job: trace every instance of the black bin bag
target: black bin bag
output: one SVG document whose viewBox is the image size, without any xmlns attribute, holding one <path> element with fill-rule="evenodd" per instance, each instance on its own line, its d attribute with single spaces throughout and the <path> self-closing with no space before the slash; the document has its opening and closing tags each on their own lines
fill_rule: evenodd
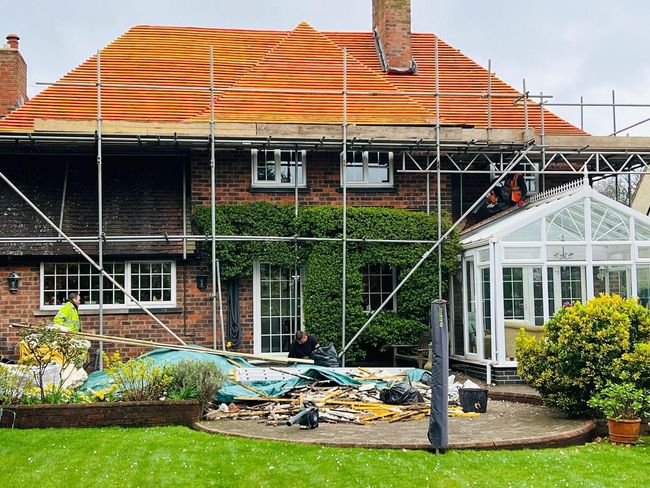
<svg viewBox="0 0 650 488">
<path fill-rule="evenodd" d="M 380 400 L 385 403 L 390 404 L 406 404 L 421 403 L 424 401 L 420 393 L 416 389 L 406 382 L 399 382 L 388 388 L 386 388 L 380 391 Z"/>
<path fill-rule="evenodd" d="M 315 365 L 327 367 L 340 367 L 340 365 L 336 350 L 331 342 L 329 345 L 315 349 L 310 356 L 310 357 L 314 362 Z"/>
</svg>

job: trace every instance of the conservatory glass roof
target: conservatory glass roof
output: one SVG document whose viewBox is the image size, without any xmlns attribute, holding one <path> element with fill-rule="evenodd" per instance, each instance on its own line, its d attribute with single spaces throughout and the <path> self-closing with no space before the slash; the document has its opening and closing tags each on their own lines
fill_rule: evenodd
<svg viewBox="0 0 650 488">
<path fill-rule="evenodd" d="M 589 240 L 593 242 L 640 241 L 650 241 L 650 217 L 613 200 L 599 193 L 586 183 L 576 182 L 558 190 L 551 190 L 551 195 L 541 195 L 531 200 L 523 207 L 508 210 L 488 221 L 468 229 L 461 234 L 461 243 L 466 248 L 478 247 L 492 241 L 517 242 L 585 242 Z M 585 203 L 589 201 L 588 211 Z M 634 234 L 631 227 L 633 221 Z"/>
</svg>

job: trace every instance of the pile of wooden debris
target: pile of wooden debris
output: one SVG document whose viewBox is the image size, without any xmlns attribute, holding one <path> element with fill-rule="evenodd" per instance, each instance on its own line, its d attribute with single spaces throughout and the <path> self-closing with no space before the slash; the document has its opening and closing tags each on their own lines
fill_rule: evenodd
<svg viewBox="0 0 650 488">
<path fill-rule="evenodd" d="M 319 408 L 320 422 L 337 423 L 371 424 L 378 421 L 397 422 L 421 419 L 430 415 L 431 391 L 427 384 L 416 382 L 409 383 L 421 396 L 422 402 L 403 404 L 389 404 L 381 401 L 377 381 L 393 383 L 406 381 L 406 375 L 379 376 L 375 374 L 367 374 L 354 378 L 360 381 L 361 385 L 349 386 L 333 386 L 329 381 L 315 380 L 310 384 L 294 388 L 285 397 L 251 396 L 235 397 L 235 403 L 223 404 L 206 414 L 207 420 L 226 419 L 234 419 L 257 420 L 268 425 L 283 425 L 292 416 L 299 412 L 304 402 L 312 402 Z M 461 409 L 450 404 L 450 416 L 475 416 L 480 414 L 464 414 Z"/>
</svg>

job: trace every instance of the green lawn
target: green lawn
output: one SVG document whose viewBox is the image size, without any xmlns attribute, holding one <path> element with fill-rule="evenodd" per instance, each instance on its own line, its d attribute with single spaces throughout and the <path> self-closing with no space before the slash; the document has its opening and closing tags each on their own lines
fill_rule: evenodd
<svg viewBox="0 0 650 488">
<path fill-rule="evenodd" d="M 603 443 L 571 448 L 527 451 L 453 451 L 437 456 L 426 452 L 383 450 L 345 449 L 237 439 L 205 434 L 181 427 L 134 429 L 105 428 L 93 429 L 0 430 L 0 487 L 143 486 L 217 486 L 240 487 L 279 486 L 288 488 L 338 486 L 362 487 L 487 486 L 577 487 L 582 486 L 647 486 L 650 469 L 650 438 L 645 438 L 646 445 L 628 448 Z"/>
</svg>

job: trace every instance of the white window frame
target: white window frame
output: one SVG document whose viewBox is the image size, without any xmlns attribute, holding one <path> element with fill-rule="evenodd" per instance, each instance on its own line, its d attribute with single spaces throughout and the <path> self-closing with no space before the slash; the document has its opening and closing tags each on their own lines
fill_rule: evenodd
<svg viewBox="0 0 650 488">
<path fill-rule="evenodd" d="M 361 153 L 362 161 L 362 180 L 352 181 L 346 178 L 346 186 L 354 188 L 390 188 L 394 187 L 394 153 L 390 151 L 367 151 L 349 150 L 346 152 L 356 154 Z M 370 153 L 376 154 L 381 153 L 388 153 L 388 182 L 369 182 L 369 165 Z M 346 165 L 341 164 L 341 186 L 343 181 L 343 173 L 346 169 L 349 162 L 346 155 Z M 341 153 L 340 156 L 342 163 L 345 154 Z"/>
<path fill-rule="evenodd" d="M 543 319 L 544 323 L 548 321 L 550 317 L 548 302 L 549 298 L 547 268 L 552 270 L 553 279 L 552 283 L 553 289 L 553 298 L 554 310 L 557 311 L 563 307 L 561 292 L 561 281 L 560 279 L 562 267 L 576 267 L 580 268 L 580 276 L 581 295 L 578 299 L 585 304 L 586 296 L 586 266 L 583 264 L 578 264 L 570 262 L 561 264 L 549 264 L 547 267 L 532 263 L 526 264 L 518 264 L 504 263 L 501 269 L 508 268 L 522 268 L 522 273 L 524 316 L 523 320 L 531 324 L 535 324 L 535 303 L 533 275 L 533 268 L 540 268 L 542 271 L 542 279 Z M 510 317 L 505 317 L 505 311 L 503 316 L 504 320 L 510 320 Z"/>
<path fill-rule="evenodd" d="M 397 279 L 398 272 L 396 266 L 390 266 L 390 270 L 392 278 L 392 285 L 391 289 L 389 293 L 392 293 L 397 285 L 398 280 Z M 393 312 L 397 312 L 397 293 L 392 299 L 392 306 L 383 308 L 385 310 L 392 310 Z M 369 309 L 370 305 L 370 299 L 367 306 L 365 310 L 364 310 L 366 314 L 372 314 L 376 310 Z M 368 267 L 371 265 L 365 265 L 363 271 L 362 275 L 364 280 L 368 273 Z M 384 290 L 382 289 L 379 294 L 384 295 Z M 366 296 L 366 293 L 362 291 L 362 296 Z M 379 293 L 374 292 L 373 294 L 377 294 Z M 382 267 L 385 265 L 378 265 Z"/>
<path fill-rule="evenodd" d="M 162 264 L 167 263 L 171 264 L 170 272 L 171 276 L 171 299 L 166 301 L 161 300 L 157 301 L 140 301 L 141 304 L 151 308 L 162 308 L 175 307 L 177 298 L 177 283 L 176 262 L 173 260 L 154 260 L 144 259 L 142 260 L 136 260 L 124 261 L 124 288 L 131 293 L 131 265 L 134 263 L 158 263 Z M 45 262 L 40 262 L 40 278 L 39 282 L 40 296 L 40 309 L 45 311 L 52 310 L 57 311 L 63 304 L 45 304 L 44 275 Z M 125 302 L 117 304 L 104 304 L 102 308 L 115 310 L 124 309 L 140 309 L 126 294 L 124 297 Z M 99 310 L 99 304 L 85 304 L 81 303 L 79 310 Z M 85 264 L 81 261 L 65 261 L 64 264 Z M 52 262 L 55 264 L 61 264 L 61 262 Z"/>
<path fill-rule="evenodd" d="M 264 354 L 270 356 L 278 356 L 282 357 L 287 356 L 288 352 L 262 353 L 261 312 L 261 281 L 260 260 L 253 263 L 253 348 L 254 354 Z M 304 304 L 303 283 L 304 285 L 304 269 L 300 268 L 298 272 L 300 276 L 300 285 L 299 289 L 300 297 L 300 303 Z M 304 322 L 304 305 L 301 304 L 299 320 L 296 330 L 303 330 Z"/>
<path fill-rule="evenodd" d="M 469 253 L 463 258 L 462 265 L 462 269 L 463 277 L 462 281 L 463 287 L 462 293 L 463 301 L 463 329 L 464 353 L 466 357 L 477 358 L 481 357 L 482 351 L 481 340 L 482 342 L 482 299 L 481 288 L 477 283 L 477 277 L 480 277 L 476 263 L 476 257 L 473 253 Z M 468 286 L 466 282 L 470 260 L 472 263 L 472 271 L 471 269 L 472 282 L 471 291 L 473 295 L 474 311 L 474 324 L 475 330 L 476 352 L 470 352 L 469 315 L 469 305 Z"/>
<path fill-rule="evenodd" d="M 294 164 L 296 151 L 292 149 L 251 149 L 251 185 L 255 188 L 295 188 L 296 182 L 281 182 L 282 156 L 282 152 L 290 152 Z M 274 153 L 275 177 L 275 181 L 258 180 L 257 165 L 260 152 L 264 154 L 271 151 Z M 300 153 L 300 160 L 299 162 L 302 167 L 302 181 L 299 181 L 297 186 L 300 188 L 306 188 L 307 175 L 306 150 L 299 150 L 296 152 Z"/>
</svg>

